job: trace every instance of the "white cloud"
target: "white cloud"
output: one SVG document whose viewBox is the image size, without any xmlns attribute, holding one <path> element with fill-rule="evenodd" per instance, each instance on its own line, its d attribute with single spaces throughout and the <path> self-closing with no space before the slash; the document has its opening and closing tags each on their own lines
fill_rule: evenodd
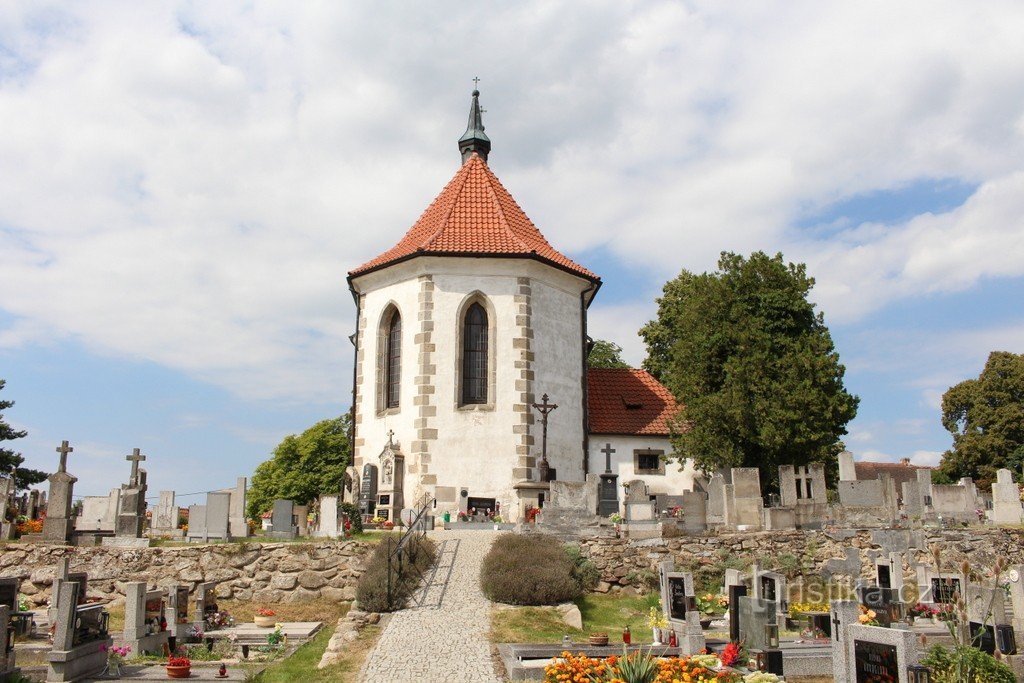
<svg viewBox="0 0 1024 683">
<path fill-rule="evenodd" d="M 9 5 L 0 11 L 0 188 L 0 306 L 17 320 L 0 333 L 0 346 L 22 345 L 67 335 L 102 353 L 149 359 L 248 396 L 318 401 L 343 395 L 350 380 L 352 309 L 344 272 L 394 243 L 456 170 L 455 140 L 461 132 L 471 75 L 481 75 L 495 170 L 552 242 L 568 252 L 606 245 L 624 260 L 645 264 L 653 280 L 673 276 L 681 267 L 712 268 L 720 250 L 784 249 L 789 258 L 808 261 L 819 283 L 816 293 L 832 320 L 854 320 L 894 299 L 965 289 L 983 278 L 1024 274 L 1024 172 L 1024 7 L 1010 3 L 977 8 L 960 3 L 863 4 L 802 2 L 739 7 L 707 2 L 606 3 L 521 3 L 509 6 L 209 4 Z M 851 225 L 836 236 L 811 238 L 792 227 L 796 219 L 847 196 L 904 186 L 922 178 L 956 178 L 980 188 L 964 206 L 944 216 L 922 215 L 895 226 Z M 591 316 L 592 334 L 619 342 L 634 364 L 644 356 L 636 331 L 653 313 L 653 303 L 602 306 L 600 296 Z"/>
</svg>

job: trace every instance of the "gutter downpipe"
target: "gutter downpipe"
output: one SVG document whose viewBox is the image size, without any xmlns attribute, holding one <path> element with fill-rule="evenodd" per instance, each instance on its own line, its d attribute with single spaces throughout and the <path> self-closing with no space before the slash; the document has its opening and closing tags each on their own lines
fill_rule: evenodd
<svg viewBox="0 0 1024 683">
<path fill-rule="evenodd" d="M 592 283 L 580 293 L 582 367 L 581 384 L 583 404 L 582 416 L 583 432 L 582 449 L 584 481 L 589 473 L 589 408 L 588 385 L 588 356 L 587 352 L 588 340 L 587 310 L 601 283 L 597 281 Z M 591 295 L 588 301 L 587 294 Z"/>
<path fill-rule="evenodd" d="M 360 340 L 359 335 L 359 322 L 361 314 L 361 298 L 350 279 L 348 284 L 350 292 L 354 300 L 356 308 L 356 327 L 355 332 L 350 338 L 354 347 L 354 358 L 352 374 L 352 403 L 350 408 L 351 416 L 351 423 L 352 427 L 351 432 L 350 451 L 352 455 L 350 466 L 355 467 L 356 414 L 357 396 L 357 379 L 358 353 Z M 353 501 L 357 508 L 360 501 Z M 356 476 L 361 476 L 357 469 Z"/>
</svg>

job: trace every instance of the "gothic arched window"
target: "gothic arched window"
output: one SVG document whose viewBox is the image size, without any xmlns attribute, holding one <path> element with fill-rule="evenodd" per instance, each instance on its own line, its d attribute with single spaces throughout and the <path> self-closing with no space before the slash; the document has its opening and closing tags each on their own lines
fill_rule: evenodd
<svg viewBox="0 0 1024 683">
<path fill-rule="evenodd" d="M 395 408 L 399 406 L 401 369 L 401 317 L 397 310 L 393 314 L 387 328 L 384 369 L 384 379 L 385 383 L 384 392 L 384 408 Z"/>
<path fill-rule="evenodd" d="M 488 386 L 488 323 L 486 310 L 478 303 L 473 303 L 466 312 L 463 320 L 462 351 L 463 355 L 462 376 L 462 404 L 487 404 Z"/>
</svg>

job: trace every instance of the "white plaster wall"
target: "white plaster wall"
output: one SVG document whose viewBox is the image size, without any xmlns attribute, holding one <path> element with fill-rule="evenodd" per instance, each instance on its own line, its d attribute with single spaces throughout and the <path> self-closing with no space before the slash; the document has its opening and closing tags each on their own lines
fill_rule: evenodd
<svg viewBox="0 0 1024 683">
<path fill-rule="evenodd" d="M 579 292 L 565 289 L 556 282 L 551 283 L 534 280 L 532 284 L 533 346 L 535 354 L 535 371 L 534 392 L 536 401 L 540 402 L 543 394 L 548 394 L 550 401 L 560 406 L 549 415 L 547 458 L 557 472 L 557 478 L 566 481 L 583 481 L 583 444 L 582 333 Z M 533 453 L 539 458 L 541 454 L 541 429 L 540 418 L 538 414 L 533 431 L 535 442 Z"/>
<path fill-rule="evenodd" d="M 408 457 L 410 444 L 415 436 L 414 422 L 417 412 L 412 404 L 415 393 L 414 378 L 418 371 L 417 355 L 414 345 L 414 337 L 418 330 L 418 295 L 421 284 L 413 277 L 366 293 L 361 314 L 367 322 L 359 341 L 364 350 L 362 382 L 357 391 L 362 422 L 357 426 L 356 438 L 364 440 L 362 445 L 354 449 L 355 461 L 361 477 L 363 464 L 367 462 L 379 466 L 378 456 L 387 442 L 387 431 L 392 430 L 402 453 Z M 378 331 L 384 311 L 391 302 L 396 305 L 402 317 L 402 358 L 399 408 L 377 414 L 376 370 L 378 345 Z"/>
<path fill-rule="evenodd" d="M 357 278 L 354 287 L 365 295 L 361 314 L 368 320 L 359 341 L 364 353 L 361 383 L 357 391 L 362 421 L 356 427 L 356 438 L 365 441 L 355 448 L 355 463 L 360 473 L 365 462 L 380 465 L 376 458 L 386 443 L 388 429 L 392 430 L 409 467 L 411 443 L 416 435 L 415 377 L 419 372 L 418 346 L 413 342 L 419 330 L 419 275 L 431 275 L 434 284 L 433 313 L 435 350 L 431 361 L 436 367 L 432 405 L 438 410 L 427 426 L 438 430 L 438 438 L 430 443 L 429 473 L 436 475 L 436 486 L 467 487 L 471 496 L 497 498 L 508 515 L 517 509 L 513 477 L 519 435 L 512 431 L 520 416 L 512 409 L 521 396 L 514 386 L 520 371 L 514 366 L 521 353 L 511 343 L 518 334 L 516 296 L 520 277 L 530 278 L 535 380 L 532 387 L 538 401 L 545 391 L 559 407 L 551 416 L 549 428 L 549 458 L 560 479 L 582 481 L 583 399 L 581 382 L 582 355 L 579 295 L 590 283 L 572 275 L 534 261 L 517 259 L 421 257 Z M 458 407 L 457 385 L 459 312 L 468 295 L 478 291 L 488 298 L 493 316 L 494 403 L 486 409 Z M 400 409 L 377 414 L 376 363 L 379 324 L 385 308 L 394 301 L 402 315 L 403 353 Z M 540 459 L 541 429 L 539 419 L 531 429 L 535 439 L 533 454 Z M 405 475 L 407 503 L 414 495 L 418 477 Z"/>
<path fill-rule="evenodd" d="M 666 462 L 664 475 L 636 474 L 634 466 L 634 450 L 663 450 L 667 456 L 672 453 L 673 449 L 667 436 L 643 436 L 591 434 L 589 441 L 589 465 L 591 474 L 600 474 L 605 472 L 605 455 L 602 451 L 609 442 L 616 451 L 611 457 L 612 471 L 619 476 L 618 485 L 637 479 L 645 482 L 651 494 L 661 494 L 678 495 L 687 490 L 693 490 L 694 470 L 692 461 L 687 460 L 681 472 L 679 462 Z"/>
</svg>

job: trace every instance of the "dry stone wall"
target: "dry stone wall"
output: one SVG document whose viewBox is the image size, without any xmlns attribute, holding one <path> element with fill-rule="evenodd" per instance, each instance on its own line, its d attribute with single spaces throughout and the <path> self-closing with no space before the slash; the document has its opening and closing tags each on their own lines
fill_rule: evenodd
<svg viewBox="0 0 1024 683">
<path fill-rule="evenodd" d="M 940 547 L 943 566 L 953 570 L 969 559 L 972 567 L 983 573 L 993 566 L 998 556 L 1010 564 L 1024 563 L 1024 529 L 998 528 L 972 530 L 885 530 L 783 531 L 752 532 L 629 541 L 615 538 L 599 538 L 580 541 L 582 553 L 594 562 L 601 574 L 600 591 L 625 587 L 641 588 L 655 577 L 659 563 L 671 559 L 680 567 L 694 568 L 704 566 L 709 569 L 721 568 L 720 576 L 728 564 L 748 565 L 755 561 L 765 568 L 793 569 L 808 574 L 850 576 L 848 551 L 853 548 L 860 556 L 860 576 L 871 578 L 873 557 L 890 552 L 905 552 L 908 560 L 920 563 L 931 563 L 931 547 Z"/>
<path fill-rule="evenodd" d="M 123 597 L 125 582 L 140 581 L 160 585 L 188 585 L 193 589 L 199 582 L 218 581 L 217 597 L 264 602 L 295 602 L 319 598 L 338 600 L 354 600 L 356 585 L 373 545 L 354 541 L 262 544 L 254 543 L 135 549 L 107 547 L 78 548 L 25 544 L 7 544 L 0 552 L 0 576 L 23 578 L 22 591 L 36 606 L 48 603 L 57 560 L 63 556 L 70 556 L 70 571 L 86 571 L 89 576 L 89 595 L 108 598 Z"/>
</svg>

